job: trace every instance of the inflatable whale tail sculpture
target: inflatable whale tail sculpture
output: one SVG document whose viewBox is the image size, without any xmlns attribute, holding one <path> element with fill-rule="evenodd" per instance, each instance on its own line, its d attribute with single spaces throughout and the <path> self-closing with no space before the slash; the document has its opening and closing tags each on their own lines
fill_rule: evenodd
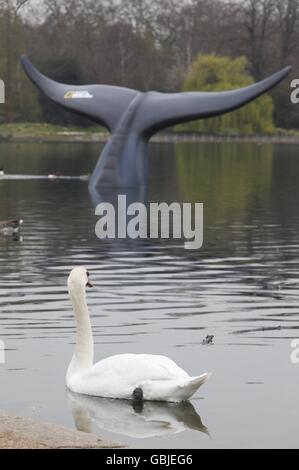
<svg viewBox="0 0 299 470">
<path fill-rule="evenodd" d="M 104 85 L 87 85 L 76 86 L 58 83 L 41 74 L 29 61 L 26 57 L 22 56 L 21 61 L 26 73 L 39 90 L 56 103 L 69 110 L 91 119 L 109 130 L 112 135 L 106 145 L 90 179 L 89 185 L 92 190 L 101 190 L 101 188 L 142 188 L 147 186 L 148 175 L 147 158 L 147 150 L 148 142 L 152 135 L 165 128 L 189 121 L 217 116 L 237 109 L 245 105 L 271 89 L 283 80 L 290 72 L 293 67 L 287 67 L 262 81 L 244 88 L 221 92 L 189 92 L 168 94 L 155 92 L 147 92 L 143 93 L 133 89 Z"/>
</svg>

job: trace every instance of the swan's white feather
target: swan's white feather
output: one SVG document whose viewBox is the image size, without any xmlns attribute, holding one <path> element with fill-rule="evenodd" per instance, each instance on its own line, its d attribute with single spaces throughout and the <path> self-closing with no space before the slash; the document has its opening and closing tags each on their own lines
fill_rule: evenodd
<svg viewBox="0 0 299 470">
<path fill-rule="evenodd" d="M 200 377 L 191 377 L 173 361 L 167 357 L 154 355 L 145 355 L 125 354 L 110 357 L 99 362 L 91 367 L 68 378 L 67 385 L 74 392 L 88 395 L 115 398 L 128 399 L 132 398 L 134 390 L 139 387 L 143 390 L 144 400 L 182 401 L 189 398 L 208 378 L 207 373 Z"/>
</svg>

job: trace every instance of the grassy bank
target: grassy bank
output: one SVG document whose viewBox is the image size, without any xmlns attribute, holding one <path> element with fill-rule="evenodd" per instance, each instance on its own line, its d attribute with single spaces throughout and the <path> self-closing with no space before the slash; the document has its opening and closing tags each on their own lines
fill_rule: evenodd
<svg viewBox="0 0 299 470">
<path fill-rule="evenodd" d="M 0 124 L 0 141 L 13 142 L 96 142 L 104 143 L 108 140 L 109 133 L 99 126 L 94 126 L 85 128 L 79 127 L 66 127 L 43 123 L 16 123 L 12 124 Z M 205 135 L 200 133 L 174 132 L 163 132 L 158 134 L 153 137 L 152 141 L 161 143 L 174 142 L 247 142 L 268 143 L 299 144 L 299 130 L 292 130 L 276 129 L 275 133 L 262 135 L 222 134 Z"/>
<path fill-rule="evenodd" d="M 0 124 L 0 140 L 5 141 L 19 142 L 28 141 L 46 141 L 63 142 L 68 141 L 72 142 L 81 141 L 99 141 L 106 140 L 108 135 L 102 127 L 98 126 L 85 128 L 79 127 L 66 127 L 43 123 L 15 123 L 11 124 Z"/>
</svg>

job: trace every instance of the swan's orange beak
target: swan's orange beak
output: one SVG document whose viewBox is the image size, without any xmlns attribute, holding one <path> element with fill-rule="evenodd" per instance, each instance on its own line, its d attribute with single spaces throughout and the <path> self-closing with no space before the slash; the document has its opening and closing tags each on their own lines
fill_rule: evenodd
<svg viewBox="0 0 299 470">
<path fill-rule="evenodd" d="M 94 286 L 88 281 L 86 285 L 86 287 L 91 288 Z"/>
</svg>

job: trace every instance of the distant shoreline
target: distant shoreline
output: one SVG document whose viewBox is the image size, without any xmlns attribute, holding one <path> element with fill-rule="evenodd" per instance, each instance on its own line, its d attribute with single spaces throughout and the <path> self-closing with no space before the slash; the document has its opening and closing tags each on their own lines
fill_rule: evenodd
<svg viewBox="0 0 299 470">
<path fill-rule="evenodd" d="M 2 124 L 0 127 L 0 142 L 9 143 L 33 143 L 37 142 L 60 143 L 106 143 L 109 137 L 109 133 L 105 132 L 100 128 L 81 129 L 67 128 L 45 124 Z M 154 143 L 190 143 L 194 142 L 201 143 L 243 143 L 272 144 L 299 144 L 299 132 L 280 131 L 278 134 L 264 135 L 216 135 L 207 135 L 195 133 L 169 132 L 160 133 L 154 136 L 150 141 Z"/>
</svg>

